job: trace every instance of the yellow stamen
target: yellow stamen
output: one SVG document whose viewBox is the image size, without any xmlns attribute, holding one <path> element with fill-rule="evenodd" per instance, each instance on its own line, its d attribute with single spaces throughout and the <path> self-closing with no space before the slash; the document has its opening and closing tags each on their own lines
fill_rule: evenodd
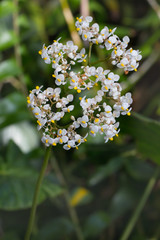
<svg viewBox="0 0 160 240">
<path fill-rule="evenodd" d="M 82 99 L 82 97 L 79 97 L 80 102 Z"/>
<path fill-rule="evenodd" d="M 131 49 L 130 51 L 132 54 L 133 49 Z"/>
<path fill-rule="evenodd" d="M 51 76 L 55 78 L 57 76 L 55 74 L 51 74 L 53 75 Z"/>
<path fill-rule="evenodd" d="M 104 34 L 100 34 L 103 36 L 104 36 Z"/>
<path fill-rule="evenodd" d="M 58 53 L 59 56 L 61 56 L 61 53 Z"/>
<path fill-rule="evenodd" d="M 39 115 L 39 113 L 35 113 L 35 115 Z"/>
<path fill-rule="evenodd" d="M 109 32 L 112 32 L 112 29 L 109 29 Z"/>
<path fill-rule="evenodd" d="M 70 80 L 74 83 L 75 83 L 75 80 L 73 79 Z"/>
<path fill-rule="evenodd" d="M 78 149 L 78 147 L 76 146 L 77 151 Z"/>
<path fill-rule="evenodd" d="M 60 143 L 63 143 L 63 140 L 61 138 L 59 139 Z"/>
<path fill-rule="evenodd" d="M 80 93 L 81 91 L 82 90 L 78 89 L 77 92 Z"/>
<path fill-rule="evenodd" d="M 45 47 L 44 45 L 44 49 L 47 49 L 46 45 Z"/>
<path fill-rule="evenodd" d="M 88 139 L 84 138 L 84 141 L 87 142 L 87 140 Z"/>
<path fill-rule="evenodd" d="M 66 146 L 69 148 L 71 148 L 71 146 L 69 145 Z"/>
<path fill-rule="evenodd" d="M 116 134 L 117 137 L 120 135 Z"/>
<path fill-rule="evenodd" d="M 124 110 L 124 107 L 121 107 L 122 110 Z"/>
<path fill-rule="evenodd" d="M 117 54 L 117 51 L 115 49 L 114 53 Z"/>
<path fill-rule="evenodd" d="M 44 58 L 43 59 L 43 60 L 47 60 L 47 57 L 46 57 Z"/>
<path fill-rule="evenodd" d="M 77 142 L 80 143 L 81 141 L 79 138 Z"/>
<path fill-rule="evenodd" d="M 87 122 L 84 121 L 80 121 L 84 124 Z"/>
<path fill-rule="evenodd" d="M 86 59 L 83 59 L 83 62 L 86 62 Z"/>
<path fill-rule="evenodd" d="M 111 42 L 112 41 L 108 40 L 108 43 L 111 44 Z"/>
<path fill-rule="evenodd" d="M 54 40 L 52 41 L 56 43 L 58 41 Z"/>
<path fill-rule="evenodd" d="M 90 90 L 89 86 L 88 88 L 87 86 L 87 90 Z"/>
<path fill-rule="evenodd" d="M 132 113 L 128 112 L 127 115 L 130 116 L 131 114 Z"/>
<path fill-rule="evenodd" d="M 42 50 L 40 50 L 37 52 L 41 55 L 42 54 Z"/>
<path fill-rule="evenodd" d="M 84 100 L 87 102 L 88 102 L 88 99 Z"/>
<path fill-rule="evenodd" d="M 77 87 L 75 85 L 74 89 L 77 90 Z"/>
<path fill-rule="evenodd" d="M 89 131 L 93 134 L 96 132 L 93 131 Z"/>
<path fill-rule="evenodd" d="M 79 22 L 82 22 L 82 19 L 78 19 Z"/>
<path fill-rule="evenodd" d="M 69 107 L 67 110 L 68 114 L 70 111 Z"/>
<path fill-rule="evenodd" d="M 54 141 L 52 145 L 55 146 L 57 145 Z"/>
<path fill-rule="evenodd" d="M 84 37 L 87 38 L 87 35 L 85 33 Z"/>
<path fill-rule="evenodd" d="M 62 132 L 61 128 L 59 131 L 59 134 L 63 133 Z"/>
<path fill-rule="evenodd" d="M 101 129 L 102 133 L 104 130 L 102 127 Z"/>
<path fill-rule="evenodd" d="M 108 77 L 108 80 L 110 80 L 112 79 Z"/>
<path fill-rule="evenodd" d="M 98 75 L 95 75 L 96 78 L 98 78 Z"/>
<path fill-rule="evenodd" d="M 135 71 L 137 71 L 136 67 L 134 70 Z"/>
<path fill-rule="evenodd" d="M 110 113 L 112 111 L 106 111 L 106 113 Z"/>
<path fill-rule="evenodd" d="M 37 122 L 39 125 L 40 127 L 42 125 L 38 119 Z"/>
<path fill-rule="evenodd" d="M 36 86 L 37 91 L 39 88 L 39 86 Z"/>
<path fill-rule="evenodd" d="M 124 67 L 124 65 L 125 64 L 121 63 L 121 66 Z"/>
<path fill-rule="evenodd" d="M 45 142 L 48 143 L 48 139 L 46 139 Z"/>
<path fill-rule="evenodd" d="M 98 86 L 98 83 L 93 84 L 96 86 Z"/>
<path fill-rule="evenodd" d="M 108 87 L 107 86 L 103 87 L 107 90 L 108 90 Z"/>
<path fill-rule="evenodd" d="M 100 121 L 99 120 L 98 118 L 96 119 L 95 120 L 96 123 Z"/>
<path fill-rule="evenodd" d="M 59 82 L 61 82 L 61 80 L 59 79 L 56 80 Z"/>
<path fill-rule="evenodd" d="M 110 141 L 113 141 L 113 137 L 108 139 L 112 140 Z"/>
<path fill-rule="evenodd" d="M 96 43 L 98 46 L 98 41 L 96 39 Z"/>
<path fill-rule="evenodd" d="M 27 100 L 27 103 L 30 104 L 31 103 L 30 100 Z"/>
<path fill-rule="evenodd" d="M 115 50 L 117 50 L 117 47 L 114 47 Z"/>
<path fill-rule="evenodd" d="M 82 58 L 83 57 L 86 55 L 82 54 Z"/>
<path fill-rule="evenodd" d="M 53 120 L 50 121 L 53 123 L 55 123 L 55 121 Z"/>
<path fill-rule="evenodd" d="M 77 31 L 81 30 L 79 29 L 81 28 L 76 28 Z"/>
<path fill-rule="evenodd" d="M 56 61 L 54 60 L 51 62 L 56 63 Z"/>
</svg>

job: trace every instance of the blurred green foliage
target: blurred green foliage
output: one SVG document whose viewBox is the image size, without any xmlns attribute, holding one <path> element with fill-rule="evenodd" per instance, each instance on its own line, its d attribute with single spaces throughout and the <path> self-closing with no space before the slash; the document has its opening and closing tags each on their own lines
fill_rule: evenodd
<svg viewBox="0 0 160 240">
<path fill-rule="evenodd" d="M 60 148 L 55 148 L 54 153 L 59 162 L 70 187 L 71 197 L 79 189 L 85 188 L 89 196 L 78 200 L 76 207 L 85 238 L 85 239 L 114 240 L 119 239 L 127 223 L 130 216 L 136 207 L 147 183 L 160 163 L 160 83 L 159 79 L 160 49 L 160 21 L 157 14 L 145 0 L 140 1 L 112 0 L 89 0 L 90 13 L 101 26 L 107 25 L 111 28 L 117 26 L 117 34 L 121 37 L 128 35 L 131 39 L 131 43 L 135 49 L 142 49 L 143 60 L 138 72 L 124 76 L 120 70 L 116 70 L 121 76 L 121 83 L 132 91 L 134 100 L 133 109 L 135 113 L 129 118 L 120 118 L 121 130 L 120 137 L 105 145 L 100 137 L 94 139 L 90 138 L 86 144 L 82 145 L 78 151 L 65 152 Z M 40 142 L 36 127 L 35 120 L 27 108 L 26 97 L 30 89 L 37 85 L 52 86 L 51 71 L 41 60 L 38 53 L 43 43 L 48 44 L 61 36 L 63 42 L 71 38 L 59 0 L 18 0 L 1 0 L 0 5 L 0 131 L 0 207 L 1 211 L 0 224 L 0 240 L 19 240 L 24 238 L 36 180 L 44 155 L 44 149 Z M 74 230 L 62 197 L 65 190 L 59 183 L 51 164 L 49 164 L 39 198 L 39 205 L 37 217 L 33 233 L 33 240 L 63 240 L 75 239 Z M 160 219 L 159 212 L 160 186 L 158 181 L 140 217 L 130 238 L 131 240 L 160 239 L 159 223 Z M 74 17 L 81 15 L 80 8 L 80 0 L 69 0 L 69 4 Z M 92 61 L 105 57 L 105 51 L 93 48 Z M 114 66 L 107 66 L 105 62 L 101 65 L 106 68 Z"/>
</svg>

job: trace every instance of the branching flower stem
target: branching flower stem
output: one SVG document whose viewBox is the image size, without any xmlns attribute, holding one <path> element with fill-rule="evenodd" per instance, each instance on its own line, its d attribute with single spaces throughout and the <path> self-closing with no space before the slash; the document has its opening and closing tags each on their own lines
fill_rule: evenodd
<svg viewBox="0 0 160 240">
<path fill-rule="evenodd" d="M 77 240 L 84 240 L 83 234 L 81 229 L 78 217 L 74 207 L 72 205 L 71 207 L 70 201 L 70 197 L 68 187 L 63 174 L 55 157 L 53 156 L 51 160 L 51 162 L 53 169 L 54 169 L 58 179 L 59 179 L 60 184 L 65 188 L 64 195 L 64 196 L 68 209 L 73 225 L 74 224 L 76 236 L 77 236 Z"/>
<path fill-rule="evenodd" d="M 30 238 L 32 231 L 35 217 L 37 205 L 39 193 L 40 191 L 40 189 L 45 172 L 47 166 L 51 151 L 51 146 L 47 148 L 46 151 L 44 159 L 40 172 L 37 182 L 34 194 L 32 206 L 31 210 L 30 217 L 28 225 L 28 228 L 25 236 L 25 240 L 30 240 Z"/>
<path fill-rule="evenodd" d="M 123 233 L 120 239 L 121 240 L 127 240 L 129 237 L 139 217 L 149 197 L 154 186 L 158 176 L 160 172 L 160 168 L 157 168 L 148 183 L 140 201 L 137 206 L 137 207 L 134 212 L 132 216 Z"/>
</svg>

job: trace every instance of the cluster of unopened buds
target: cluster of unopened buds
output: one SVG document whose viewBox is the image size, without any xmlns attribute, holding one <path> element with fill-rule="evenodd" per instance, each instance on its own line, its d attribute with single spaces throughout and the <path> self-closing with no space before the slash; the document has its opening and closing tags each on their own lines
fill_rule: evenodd
<svg viewBox="0 0 160 240">
<path fill-rule="evenodd" d="M 38 126 L 38 130 L 43 129 L 42 141 L 47 147 L 51 145 L 55 146 L 62 143 L 64 149 L 67 150 L 74 148 L 78 149 L 79 145 L 87 140 L 88 133 L 94 137 L 98 134 L 104 135 L 105 143 L 114 138 L 120 132 L 119 123 L 115 120 L 121 115 L 130 115 L 132 99 L 131 93 L 127 93 L 123 96 L 121 96 L 122 87 L 118 82 L 120 77 L 109 70 L 106 70 L 101 67 L 96 67 L 87 65 L 88 58 L 84 48 L 78 53 L 78 46 L 69 41 L 65 44 L 60 43 L 58 39 L 47 47 L 43 44 L 43 48 L 39 52 L 44 62 L 51 65 L 54 70 L 52 75 L 54 82 L 55 88 L 49 87 L 43 91 L 42 87 L 37 86 L 31 91 L 27 100 L 28 104 L 37 120 Z M 125 36 L 122 41 L 114 33 L 116 29 L 111 30 L 105 27 L 100 31 L 97 23 L 90 26 L 93 18 L 89 16 L 85 18 L 83 17 L 78 18 L 75 25 L 79 34 L 82 35 L 83 40 L 87 40 L 92 44 L 96 44 L 108 50 L 113 49 L 111 54 L 112 64 L 120 68 L 124 68 L 124 71 L 136 71 L 139 64 L 139 60 L 142 58 L 138 50 L 126 49 L 129 41 L 129 37 Z M 68 115 L 70 119 L 70 123 L 66 125 L 62 125 L 63 119 Z M 80 128 L 86 131 L 82 137 Z M 76 71 L 78 63 L 80 64 L 79 71 Z M 79 112 L 77 117 L 77 108 Z"/>
</svg>

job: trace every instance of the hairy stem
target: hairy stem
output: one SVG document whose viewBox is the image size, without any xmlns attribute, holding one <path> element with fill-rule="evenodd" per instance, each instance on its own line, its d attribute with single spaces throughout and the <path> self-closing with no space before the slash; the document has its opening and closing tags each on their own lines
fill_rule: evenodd
<svg viewBox="0 0 160 240">
<path fill-rule="evenodd" d="M 129 237 L 139 217 L 148 199 L 155 184 L 157 178 L 160 172 L 160 168 L 157 168 L 152 177 L 149 181 L 146 187 L 141 199 L 140 200 L 140 201 L 137 206 L 137 207 L 134 212 L 132 216 L 123 233 L 120 239 L 121 240 L 127 240 Z"/>
<path fill-rule="evenodd" d="M 35 217 L 37 205 L 39 192 L 40 192 L 40 189 L 45 172 L 47 166 L 51 151 L 51 146 L 47 148 L 46 151 L 44 159 L 40 172 L 36 185 L 35 191 L 34 194 L 32 206 L 31 210 L 30 217 L 27 230 L 25 237 L 25 240 L 30 240 L 30 238 L 32 231 Z"/>
<path fill-rule="evenodd" d="M 74 224 L 76 235 L 78 240 L 84 240 L 83 234 L 81 229 L 78 217 L 74 207 L 72 205 L 71 207 L 70 201 L 70 197 L 67 184 L 64 177 L 62 172 L 55 157 L 54 156 L 51 160 L 51 163 L 59 180 L 61 184 L 65 189 L 64 194 L 64 196 L 68 209 L 73 225 Z"/>
</svg>

